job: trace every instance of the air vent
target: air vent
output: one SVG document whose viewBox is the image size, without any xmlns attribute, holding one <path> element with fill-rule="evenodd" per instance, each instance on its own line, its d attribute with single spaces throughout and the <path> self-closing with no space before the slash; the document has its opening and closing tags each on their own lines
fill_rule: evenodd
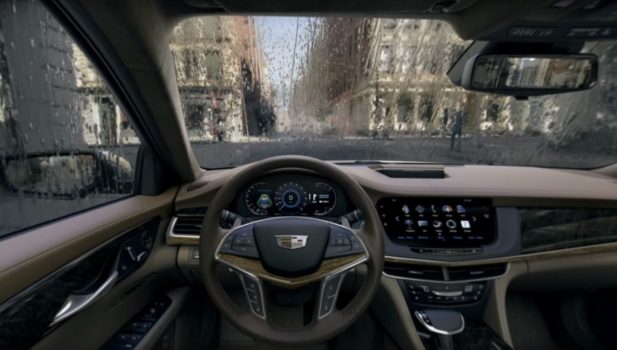
<svg viewBox="0 0 617 350">
<path fill-rule="evenodd" d="M 200 234 L 204 218 L 207 208 L 190 208 L 186 209 L 183 209 L 176 212 L 175 219 L 176 220 L 172 221 L 171 233 L 178 235 L 198 235 Z"/>
<path fill-rule="evenodd" d="M 390 276 L 397 277 L 427 280 L 442 281 L 445 279 L 442 267 L 438 266 L 410 264 L 403 264 L 386 262 L 384 266 L 384 272 Z"/>
<path fill-rule="evenodd" d="M 506 273 L 507 268 L 507 264 L 494 264 L 490 265 L 483 265 L 460 267 L 452 267 L 448 268 L 449 281 L 459 281 L 466 280 L 485 279 L 500 276 Z"/>
</svg>

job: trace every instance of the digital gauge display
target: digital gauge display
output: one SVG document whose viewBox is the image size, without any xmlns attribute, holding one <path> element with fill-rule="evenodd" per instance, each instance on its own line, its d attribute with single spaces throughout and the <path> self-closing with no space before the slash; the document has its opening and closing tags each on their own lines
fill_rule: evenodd
<svg viewBox="0 0 617 350">
<path fill-rule="evenodd" d="M 274 202 L 278 210 L 284 215 L 293 215 L 302 212 L 307 204 L 308 198 L 307 193 L 303 187 L 297 183 L 293 182 L 287 182 L 278 187 L 275 193 Z"/>
<path fill-rule="evenodd" d="M 247 207 L 254 215 L 261 216 L 269 215 L 274 205 L 272 197 L 274 196 L 271 189 L 266 182 L 259 182 L 252 185 L 246 190 L 244 198 L 244 202 Z"/>
<path fill-rule="evenodd" d="M 309 203 L 312 209 L 312 213 L 317 216 L 322 216 L 326 215 L 331 212 L 334 208 L 336 203 L 336 192 L 332 186 L 324 182 L 315 182 L 313 189 L 309 194 Z"/>
<path fill-rule="evenodd" d="M 307 216 L 335 218 L 354 210 L 349 204 L 348 199 L 336 184 L 319 177 L 296 174 L 292 176 L 285 174 L 276 174 L 255 179 L 242 190 L 241 194 L 234 199 L 235 206 L 231 210 L 247 218 L 255 218 L 279 216 Z"/>
</svg>

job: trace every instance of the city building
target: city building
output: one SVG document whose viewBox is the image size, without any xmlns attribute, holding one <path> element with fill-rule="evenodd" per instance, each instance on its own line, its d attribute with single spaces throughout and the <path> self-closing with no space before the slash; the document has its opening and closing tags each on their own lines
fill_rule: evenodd
<svg viewBox="0 0 617 350">
<path fill-rule="evenodd" d="M 447 77 L 447 71 L 464 50 L 469 43 L 461 40 L 446 23 L 426 20 L 390 19 L 324 18 L 310 48 L 306 69 L 294 86 L 293 105 L 296 110 L 303 111 L 317 123 L 323 126 L 319 131 L 348 136 L 362 136 L 385 137 L 391 134 L 413 134 L 417 132 L 439 134 L 448 132 L 456 111 L 464 111 L 467 116 L 465 124 L 470 127 L 486 130 L 514 130 L 509 103 L 512 98 L 482 95 L 467 92 L 453 85 Z"/>
<path fill-rule="evenodd" d="M 178 85 L 186 120 L 186 124 L 191 141 L 213 141 L 238 140 L 248 136 L 267 134 L 273 127 L 275 120 L 273 112 L 267 109 L 269 100 L 267 96 L 269 93 L 263 70 L 263 60 L 253 17 L 218 17 L 212 16 L 195 18 L 184 21 L 177 26 L 170 41 L 170 45 L 175 61 Z"/>
</svg>

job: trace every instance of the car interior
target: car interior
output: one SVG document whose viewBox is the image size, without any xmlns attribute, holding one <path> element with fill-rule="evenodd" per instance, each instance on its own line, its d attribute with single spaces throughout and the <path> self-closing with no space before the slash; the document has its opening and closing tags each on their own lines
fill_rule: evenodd
<svg viewBox="0 0 617 350">
<path fill-rule="evenodd" d="M 606 0 L 450 0 L 376 1 L 106 0 L 17 0 L 0 2 L 0 349 L 436 349 L 616 349 L 617 337 L 613 324 L 617 306 L 617 99 L 612 79 L 617 73 L 617 2 Z"/>
</svg>

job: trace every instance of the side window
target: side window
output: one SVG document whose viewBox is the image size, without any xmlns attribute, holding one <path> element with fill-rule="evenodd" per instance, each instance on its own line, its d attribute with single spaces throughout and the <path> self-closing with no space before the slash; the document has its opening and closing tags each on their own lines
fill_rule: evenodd
<svg viewBox="0 0 617 350">
<path fill-rule="evenodd" d="M 43 5 L 35 1 L 0 1 L 0 237 L 58 218 L 131 195 L 133 191 L 133 177 L 139 141 L 128 120 L 103 80 L 90 61 Z"/>
</svg>

